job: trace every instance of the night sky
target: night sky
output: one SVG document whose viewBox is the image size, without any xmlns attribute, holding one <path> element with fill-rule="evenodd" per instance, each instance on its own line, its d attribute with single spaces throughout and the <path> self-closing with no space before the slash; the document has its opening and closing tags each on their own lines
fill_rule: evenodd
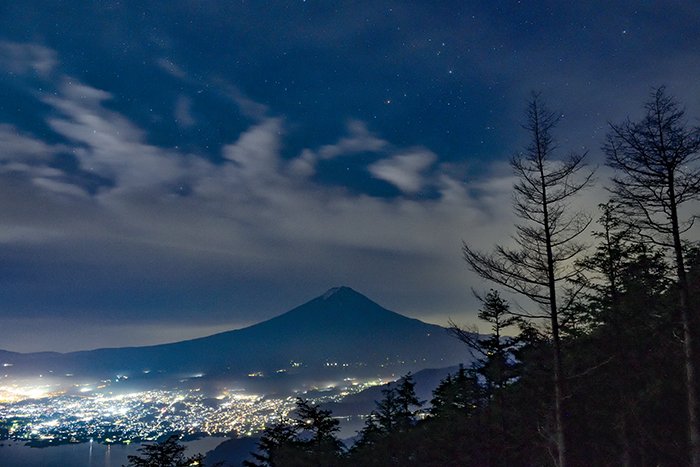
<svg viewBox="0 0 700 467">
<path fill-rule="evenodd" d="M 641 116 L 641 106 L 654 86 L 663 85 L 686 106 L 692 124 L 700 120 L 700 7 L 696 1 L 543 2 L 231 1 L 26 1 L 0 4 L 0 348 L 14 351 L 67 350 L 167 342 L 240 327 L 272 317 L 338 285 L 349 285 L 389 308 L 433 323 L 472 322 L 478 307 L 469 289 L 489 287 L 468 271 L 460 255 L 461 240 L 485 249 L 512 233 L 510 156 L 527 142 L 520 125 L 530 92 L 540 90 L 547 104 L 564 115 L 556 133 L 562 153 L 588 150 L 591 165 L 604 163 L 601 148 L 608 123 Z M 606 167 L 598 168 L 598 187 L 585 194 L 582 203 L 592 206 L 605 199 Z"/>
</svg>

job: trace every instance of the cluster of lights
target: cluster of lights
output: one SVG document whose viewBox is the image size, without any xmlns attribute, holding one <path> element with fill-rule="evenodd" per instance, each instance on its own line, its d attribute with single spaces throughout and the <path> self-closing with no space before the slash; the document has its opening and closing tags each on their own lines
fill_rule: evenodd
<svg viewBox="0 0 700 467">
<path fill-rule="evenodd" d="M 218 404 L 211 404 L 201 391 L 195 390 L 146 391 L 115 395 L 98 393 L 83 395 L 63 395 L 6 403 L 1 408 L 0 428 L 5 428 L 10 438 L 61 443 L 88 441 L 92 439 L 105 442 L 125 442 L 136 439 L 153 440 L 172 432 L 207 435 L 236 434 L 251 434 L 264 429 L 268 420 L 286 416 L 294 407 L 294 398 L 266 398 L 262 396 L 225 391 L 216 398 Z"/>
<path fill-rule="evenodd" d="M 108 382 L 72 384 L 69 390 L 60 390 L 58 385 L 52 385 L 43 379 L 40 384 L 13 385 L 0 386 L 0 432 L 4 431 L 12 439 L 25 440 L 46 444 L 55 444 L 90 441 L 128 443 L 134 440 L 153 440 L 173 432 L 200 436 L 213 435 L 252 435 L 258 433 L 271 424 L 286 418 L 295 407 L 295 397 L 271 397 L 224 389 L 212 398 L 199 389 L 155 390 L 116 393 Z M 312 403 L 339 401 L 348 395 L 385 382 L 380 379 L 358 381 L 352 377 L 339 382 L 331 382 L 297 391 L 296 395 L 303 397 L 308 393 Z M 116 382 L 127 378 L 119 375 Z M 249 376 L 263 375 L 258 373 Z"/>
<path fill-rule="evenodd" d="M 65 392 L 57 387 L 59 386 L 48 384 L 41 384 L 23 385 L 13 384 L 0 386 L 0 404 L 13 403 L 28 399 L 36 399 L 59 396 Z"/>
</svg>

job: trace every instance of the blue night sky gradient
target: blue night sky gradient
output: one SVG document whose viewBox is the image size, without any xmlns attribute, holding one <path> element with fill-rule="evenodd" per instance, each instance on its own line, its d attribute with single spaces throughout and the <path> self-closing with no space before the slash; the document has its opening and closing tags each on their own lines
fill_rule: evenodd
<svg viewBox="0 0 700 467">
<path fill-rule="evenodd" d="M 527 139 L 519 124 L 530 92 L 537 91 L 564 116 L 556 133 L 562 152 L 588 150 L 591 164 L 599 164 L 607 122 L 638 116 L 652 86 L 663 85 L 686 106 L 693 125 L 700 116 L 700 8 L 695 1 L 653 2 L 360 2 L 30 1 L 0 4 L 0 295 L 1 349 L 24 351 L 65 350 L 162 342 L 207 334 L 262 321 L 340 284 L 351 286 L 389 308 L 433 323 L 472 322 L 477 307 L 469 289 L 488 287 L 468 272 L 459 254 L 462 239 L 485 249 L 512 233 L 509 158 Z M 599 185 L 580 201 L 592 207 L 605 198 L 606 167 L 599 168 Z"/>
</svg>

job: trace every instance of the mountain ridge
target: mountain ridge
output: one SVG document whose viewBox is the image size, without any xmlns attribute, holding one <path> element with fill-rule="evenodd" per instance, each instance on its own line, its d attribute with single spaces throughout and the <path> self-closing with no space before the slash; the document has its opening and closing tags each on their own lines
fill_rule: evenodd
<svg viewBox="0 0 700 467">
<path fill-rule="evenodd" d="M 135 374 L 154 371 L 167 374 L 207 373 L 245 375 L 253 373 L 320 371 L 330 371 L 330 367 L 374 374 L 396 371 L 414 371 L 430 366 L 447 366 L 459 363 L 467 357 L 463 345 L 451 337 L 445 328 L 408 317 L 387 309 L 349 287 L 342 286 L 330 289 L 325 293 L 273 318 L 246 327 L 183 341 L 139 347 L 104 348 L 65 353 L 7 354 L 4 358 L 12 362 L 11 373 L 46 371 L 75 374 Z"/>
</svg>

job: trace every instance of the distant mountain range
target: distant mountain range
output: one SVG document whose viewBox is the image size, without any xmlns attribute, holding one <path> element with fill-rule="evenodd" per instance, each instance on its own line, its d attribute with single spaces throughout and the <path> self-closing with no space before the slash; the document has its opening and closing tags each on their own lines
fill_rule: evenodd
<svg viewBox="0 0 700 467">
<path fill-rule="evenodd" d="M 3 373 L 15 376 L 43 375 L 101 376 L 114 378 L 118 375 L 141 378 L 145 375 L 165 375 L 177 377 L 190 377 L 204 375 L 209 377 L 278 378 L 304 374 L 317 376 L 330 375 L 384 376 L 429 368 L 452 366 L 470 359 L 467 349 L 443 327 L 422 322 L 388 310 L 348 287 L 337 287 L 306 303 L 276 317 L 249 327 L 191 340 L 154 346 L 103 349 L 66 353 L 19 353 L 0 351 L 0 364 L 4 364 Z"/>
<path fill-rule="evenodd" d="M 384 400 L 384 395 L 382 391 L 389 388 L 396 387 L 396 381 L 385 384 L 370 387 L 360 392 L 346 396 L 340 401 L 323 404 L 323 408 L 331 410 L 334 416 L 343 417 L 369 414 L 371 411 L 376 409 L 376 401 Z M 452 366 L 444 368 L 433 368 L 421 370 L 412 375 L 415 385 L 414 389 L 418 400 L 423 402 L 427 407 L 433 396 L 433 392 L 441 382 L 450 374 L 456 374 L 459 370 L 459 366 Z"/>
</svg>

